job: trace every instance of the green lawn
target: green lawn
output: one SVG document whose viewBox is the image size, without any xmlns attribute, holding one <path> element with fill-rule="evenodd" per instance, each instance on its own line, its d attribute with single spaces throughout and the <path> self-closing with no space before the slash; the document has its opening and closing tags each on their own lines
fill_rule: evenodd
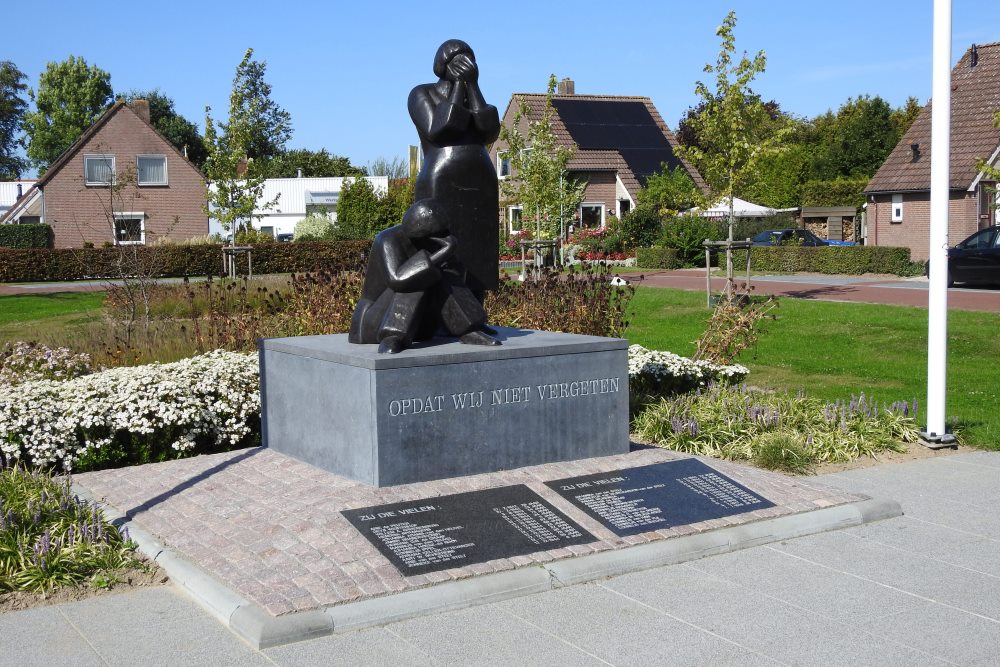
<svg viewBox="0 0 1000 667">
<path fill-rule="evenodd" d="M 62 316 L 98 316 L 104 297 L 104 292 L 67 292 L 65 293 L 5 296 L 0 297 L 0 324 L 38 320 Z"/>
<path fill-rule="evenodd" d="M 0 296 L 0 343 L 19 340 L 34 341 L 57 346 L 72 346 L 74 340 L 78 340 L 83 327 L 101 318 L 104 292 L 67 292 L 51 294 Z"/>
<path fill-rule="evenodd" d="M 757 385 L 793 390 L 804 389 L 808 394 L 829 400 L 846 399 L 861 392 L 880 401 L 919 400 L 922 415 L 926 397 L 927 310 L 909 307 L 783 299 L 776 311 L 779 319 L 768 322 L 757 346 L 738 360 L 752 370 L 749 382 Z M 952 310 L 949 314 L 948 385 L 947 416 L 958 418 L 968 444 L 1000 449 L 1000 414 L 996 407 L 1000 398 L 1000 338 L 994 334 L 1000 329 L 1000 314 Z M 666 350 L 690 356 L 710 314 L 705 307 L 703 294 L 676 290 L 640 287 L 633 302 L 629 340 L 652 349 Z"/>
</svg>

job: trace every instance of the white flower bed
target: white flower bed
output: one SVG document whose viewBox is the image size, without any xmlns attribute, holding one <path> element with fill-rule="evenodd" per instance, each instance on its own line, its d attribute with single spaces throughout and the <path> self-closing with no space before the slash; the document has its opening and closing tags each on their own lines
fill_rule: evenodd
<svg viewBox="0 0 1000 667">
<path fill-rule="evenodd" d="M 259 372 L 257 355 L 217 351 L 173 363 L 116 368 L 64 381 L 42 380 L 29 381 L 16 386 L 0 384 L 0 446 L 8 460 L 19 459 L 42 465 L 61 463 L 68 468 L 86 451 L 108 445 L 118 436 L 129 434 L 154 438 L 168 438 L 168 445 L 179 452 L 190 450 L 199 436 L 206 436 L 216 446 L 234 445 L 250 433 L 249 420 L 260 413 Z"/>
<path fill-rule="evenodd" d="M 691 390 L 715 382 L 726 384 L 735 384 L 743 381 L 749 373 L 749 369 L 739 364 L 723 365 L 702 360 L 696 361 L 665 351 L 650 350 L 639 345 L 631 345 L 628 349 L 628 356 L 630 385 L 640 392 L 651 393 L 667 393 Z"/>
</svg>

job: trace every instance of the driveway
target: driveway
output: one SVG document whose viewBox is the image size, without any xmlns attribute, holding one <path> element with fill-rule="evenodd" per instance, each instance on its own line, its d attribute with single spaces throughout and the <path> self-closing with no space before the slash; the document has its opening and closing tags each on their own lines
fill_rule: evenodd
<svg viewBox="0 0 1000 667">
<path fill-rule="evenodd" d="M 753 276 L 750 281 L 756 293 L 795 298 L 926 307 L 928 300 L 928 281 L 924 278 L 898 278 L 882 276 L 852 276 L 806 274 Z M 674 271 L 658 270 L 621 274 L 626 278 L 644 286 L 672 288 L 693 291 L 705 291 L 705 275 L 703 269 L 683 269 Z M 993 312 L 1000 312 L 1000 289 L 954 287 L 948 290 L 948 306 L 953 309 Z M 712 289 L 717 293 L 725 286 L 725 278 L 712 278 Z M 639 276 L 645 277 L 638 283 Z M 737 277 L 738 283 L 744 282 Z"/>
</svg>

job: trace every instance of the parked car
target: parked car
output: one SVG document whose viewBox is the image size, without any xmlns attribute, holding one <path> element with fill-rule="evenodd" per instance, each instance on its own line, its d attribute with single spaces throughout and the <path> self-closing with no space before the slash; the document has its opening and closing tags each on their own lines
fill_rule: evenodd
<svg viewBox="0 0 1000 667">
<path fill-rule="evenodd" d="M 280 233 L 282 234 L 277 234 L 276 239 L 279 242 L 292 242 L 294 235 L 291 233 Z"/>
<path fill-rule="evenodd" d="M 948 285 L 951 286 L 955 283 L 980 284 L 1000 284 L 1000 226 L 991 226 L 978 231 L 957 245 L 948 249 Z"/>
<path fill-rule="evenodd" d="M 826 246 L 830 244 L 827 241 L 820 238 L 807 229 L 795 228 L 791 229 L 782 229 L 768 230 L 761 232 L 751 239 L 752 245 L 757 246 L 771 246 L 789 244 L 800 244 L 806 246 Z"/>
</svg>

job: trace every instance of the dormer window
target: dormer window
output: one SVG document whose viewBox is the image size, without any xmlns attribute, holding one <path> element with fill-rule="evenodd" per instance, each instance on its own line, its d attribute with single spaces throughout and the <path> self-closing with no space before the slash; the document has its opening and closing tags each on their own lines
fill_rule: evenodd
<svg viewBox="0 0 1000 667">
<path fill-rule="evenodd" d="M 137 183 L 141 186 L 163 186 L 168 185 L 167 168 L 167 161 L 165 155 L 137 155 Z"/>
<path fill-rule="evenodd" d="M 85 185 L 90 186 L 110 186 L 114 180 L 115 172 L 115 159 L 114 155 L 92 154 L 84 156 L 84 173 Z"/>
</svg>

